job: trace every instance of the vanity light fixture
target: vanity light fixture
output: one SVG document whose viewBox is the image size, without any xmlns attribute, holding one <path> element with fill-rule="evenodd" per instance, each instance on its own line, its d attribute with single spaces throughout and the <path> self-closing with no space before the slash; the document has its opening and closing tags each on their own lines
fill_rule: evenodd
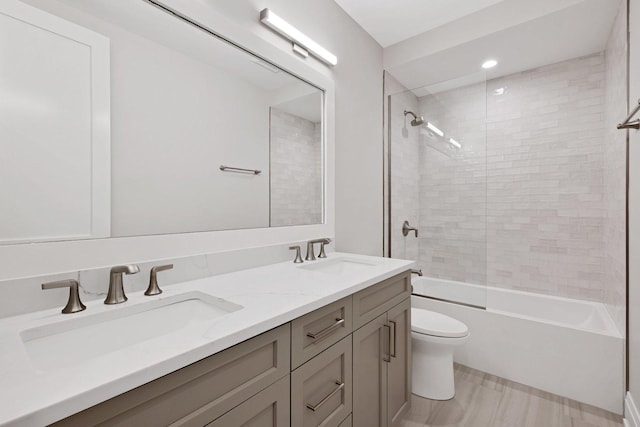
<svg viewBox="0 0 640 427">
<path fill-rule="evenodd" d="M 306 51 L 326 63 L 333 66 L 337 65 L 337 57 L 304 34 L 287 22 L 275 14 L 266 7 L 260 13 L 260 21 L 265 25 L 292 41 L 293 45 L 293 50 L 297 53 L 303 56 Z"/>
<path fill-rule="evenodd" d="M 427 128 L 439 136 L 442 137 L 444 136 L 444 132 L 431 123 L 429 122 L 426 123 Z"/>
</svg>

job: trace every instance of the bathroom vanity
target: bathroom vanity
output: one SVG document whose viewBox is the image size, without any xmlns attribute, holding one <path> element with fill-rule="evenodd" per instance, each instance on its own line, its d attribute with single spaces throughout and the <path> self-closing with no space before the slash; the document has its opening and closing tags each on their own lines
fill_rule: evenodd
<svg viewBox="0 0 640 427">
<path fill-rule="evenodd" d="M 128 425 L 225 426 L 248 425 L 271 426 L 341 425 L 394 426 L 410 406 L 410 261 L 333 253 L 325 260 L 298 265 L 288 262 L 193 281 L 168 287 L 163 294 L 151 297 L 132 293 L 122 307 L 105 306 L 101 301 L 88 302 L 85 312 L 65 316 L 55 309 L 2 320 L 0 324 L 0 340 L 11 343 L 0 358 L 13 361 L 12 366 L 1 364 L 0 425 Z M 55 337 L 106 323 L 132 320 L 127 328 L 117 328 L 127 342 L 127 329 L 146 328 L 144 319 L 156 310 L 165 317 L 181 317 L 159 321 L 158 328 L 175 328 L 165 333 L 130 340 L 128 345 L 113 341 L 114 351 L 103 350 L 105 336 L 95 336 L 77 346 L 88 355 L 86 359 L 73 358 L 68 349 L 59 347 Z M 221 315 L 199 306 L 218 305 Z M 120 317 L 109 314 L 120 311 Z M 74 362 L 67 363 L 66 355 Z"/>
</svg>

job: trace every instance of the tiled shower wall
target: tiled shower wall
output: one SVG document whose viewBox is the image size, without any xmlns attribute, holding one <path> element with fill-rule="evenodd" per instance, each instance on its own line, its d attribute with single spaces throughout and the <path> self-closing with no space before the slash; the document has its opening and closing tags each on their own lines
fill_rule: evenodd
<svg viewBox="0 0 640 427">
<path fill-rule="evenodd" d="M 604 53 L 562 62 L 493 80 L 488 83 L 487 152 L 487 279 L 489 284 L 500 287 L 596 301 L 604 301 L 604 262 L 603 239 L 605 212 L 603 203 L 604 183 L 604 116 L 605 74 Z M 494 91 L 504 87 L 504 95 L 496 95 Z"/>
<path fill-rule="evenodd" d="M 322 163 L 321 128 L 320 123 L 316 123 L 280 110 L 275 108 L 271 108 L 270 139 L 270 162 L 271 166 L 270 189 L 271 204 L 270 215 L 270 226 L 283 226 L 313 224 L 322 223 L 322 176 L 321 169 Z"/>
<path fill-rule="evenodd" d="M 420 262 L 427 276 L 478 284 L 486 284 L 487 254 L 486 247 L 487 241 L 486 130 L 486 85 L 482 83 L 420 98 L 420 110 L 426 120 L 432 123 L 445 133 L 445 140 L 430 133 L 426 128 L 422 128 L 420 150 L 420 251 Z M 451 137 L 463 145 L 459 150 L 446 142 Z"/>
</svg>

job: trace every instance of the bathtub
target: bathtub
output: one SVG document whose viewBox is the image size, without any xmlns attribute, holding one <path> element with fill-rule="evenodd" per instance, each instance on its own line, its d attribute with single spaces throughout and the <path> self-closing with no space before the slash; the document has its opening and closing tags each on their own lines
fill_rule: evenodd
<svg viewBox="0 0 640 427">
<path fill-rule="evenodd" d="M 457 349 L 454 357 L 456 362 L 498 376 L 617 413 L 622 415 L 624 392 L 624 340 L 603 304 L 571 299 L 423 277 L 413 279 L 412 306 L 443 313 L 462 321 L 468 325 L 471 335 L 466 345 Z"/>
</svg>

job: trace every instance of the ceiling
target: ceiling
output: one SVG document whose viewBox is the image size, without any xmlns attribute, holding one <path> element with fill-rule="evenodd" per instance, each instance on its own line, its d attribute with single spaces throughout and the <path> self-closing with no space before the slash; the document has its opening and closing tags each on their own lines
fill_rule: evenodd
<svg viewBox="0 0 640 427">
<path fill-rule="evenodd" d="M 384 47 L 384 68 L 406 87 L 413 90 L 419 96 L 483 81 L 598 52 L 604 51 L 622 0 L 397 0 L 393 2 L 378 0 L 335 0 Z M 498 66 L 486 72 L 480 66 L 489 58 L 498 60 Z"/>
<path fill-rule="evenodd" d="M 505 0 L 366 0 L 335 0 L 339 5 L 383 47 L 386 47 L 480 10 Z"/>
</svg>

